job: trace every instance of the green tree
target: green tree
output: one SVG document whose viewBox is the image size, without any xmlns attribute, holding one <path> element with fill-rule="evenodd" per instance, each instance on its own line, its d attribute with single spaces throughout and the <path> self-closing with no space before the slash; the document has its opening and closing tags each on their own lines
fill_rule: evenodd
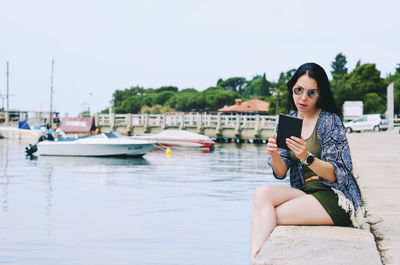
<svg viewBox="0 0 400 265">
<path fill-rule="evenodd" d="M 288 92 L 287 83 L 293 76 L 296 70 L 297 69 L 292 69 L 286 72 L 281 72 L 279 78 L 277 82 L 271 84 L 272 89 L 273 87 L 272 95 L 275 93 L 276 96 L 271 96 L 268 99 L 269 104 L 270 102 L 269 113 L 273 116 L 276 112 L 276 108 L 278 103 L 278 109 L 277 113 L 286 113 L 287 102 Z"/>
<path fill-rule="evenodd" d="M 127 98 L 126 98 L 119 104 L 114 106 L 114 112 L 118 114 L 134 113 L 138 113 L 140 110 L 142 106 L 141 100 L 140 100 L 138 96 L 131 96 Z"/>
<path fill-rule="evenodd" d="M 266 97 L 271 95 L 270 91 L 271 87 L 271 84 L 266 78 L 265 72 L 261 78 L 260 86 L 259 87 L 258 92 L 257 94 L 261 96 Z"/>
<path fill-rule="evenodd" d="M 256 75 L 249 81 L 248 82 L 244 89 L 244 96 L 245 94 L 246 98 L 249 98 L 258 94 L 258 91 L 261 84 L 261 80 L 262 76 L 260 75 Z"/>
<path fill-rule="evenodd" d="M 204 109 L 204 97 L 199 93 L 179 93 L 176 97 L 176 109 L 180 111 L 191 111 L 200 110 Z"/>
<path fill-rule="evenodd" d="M 394 82 L 394 112 L 398 114 L 400 114 L 400 73 L 398 77 Z"/>
<path fill-rule="evenodd" d="M 254 81 L 254 80 L 262 78 L 263 75 L 257 74 L 255 76 L 254 75 L 250 81 Z"/>
<path fill-rule="evenodd" d="M 346 75 L 343 75 L 339 76 L 338 75 L 336 79 L 331 80 L 331 89 L 336 105 L 341 109 L 343 105 L 346 100 L 350 100 L 350 98 L 347 91 L 351 91 L 351 87 L 349 81 L 348 83 L 349 78 L 349 74 Z M 352 94 L 351 97 L 355 97 Z"/>
<path fill-rule="evenodd" d="M 146 90 L 142 87 L 136 86 L 137 87 L 133 87 L 122 90 L 116 90 L 113 94 L 114 108 L 114 112 L 117 113 L 136 113 L 140 110 L 142 103 L 138 96 L 139 95 L 145 95 Z"/>
<path fill-rule="evenodd" d="M 200 92 L 193 88 L 186 88 L 178 92 L 181 93 L 198 93 Z"/>
<path fill-rule="evenodd" d="M 205 110 L 210 111 L 215 111 L 225 106 L 226 105 L 233 105 L 235 101 L 236 98 L 240 98 L 240 97 L 236 92 L 227 90 L 219 87 L 211 87 L 203 91 L 205 98 Z"/>
<path fill-rule="evenodd" d="M 385 113 L 386 111 L 386 101 L 380 96 L 376 93 L 368 93 L 364 95 L 363 100 L 363 104 L 364 114 L 379 113 Z"/>
<path fill-rule="evenodd" d="M 139 96 L 142 102 L 142 106 L 143 105 L 151 107 L 156 104 L 157 100 L 157 98 L 158 94 L 153 92 L 147 91 L 147 89 L 145 94 L 139 94 Z"/>
<path fill-rule="evenodd" d="M 178 88 L 174 86 L 163 86 L 156 90 L 157 93 L 161 92 L 166 91 L 178 92 Z"/>
<path fill-rule="evenodd" d="M 193 89 L 185 89 L 176 94 L 175 99 L 175 109 L 176 109 L 180 111 L 189 111 L 204 110 L 205 100 L 203 94 Z"/>
<path fill-rule="evenodd" d="M 247 85 L 245 86 L 243 95 L 245 95 L 247 99 L 248 98 L 255 96 L 263 98 L 269 97 L 271 93 L 272 83 L 267 80 L 266 77 L 265 73 L 262 75 L 258 75 L 254 76 L 251 80 L 247 81 Z"/>
<path fill-rule="evenodd" d="M 358 60 L 356 64 L 355 69 L 359 67 L 360 65 L 361 67 L 361 60 Z"/>
<path fill-rule="evenodd" d="M 169 108 L 176 109 L 176 104 L 177 98 L 175 95 L 174 97 L 170 97 L 168 100 L 163 106 L 168 106 Z"/>
<path fill-rule="evenodd" d="M 342 75 L 347 74 L 348 69 L 346 67 L 347 61 L 345 56 L 341 53 L 338 53 L 331 65 L 332 69 L 331 73 L 333 78 L 333 79 L 337 79 L 338 77 Z"/>
<path fill-rule="evenodd" d="M 332 81 L 331 85 L 334 97 L 338 106 L 342 107 L 344 101 L 363 101 L 364 105 L 364 113 L 371 113 L 371 111 L 378 109 L 378 105 L 382 102 L 386 102 L 386 81 L 380 77 L 380 71 L 377 70 L 375 64 L 363 64 L 356 68 L 351 73 L 342 76 L 338 79 Z M 367 95 L 370 93 L 374 93 L 377 95 Z M 375 104 L 371 99 L 376 99 Z M 368 100 L 368 104 L 365 103 L 364 100 Z"/>
<path fill-rule="evenodd" d="M 175 96 L 176 94 L 177 93 L 169 90 L 164 90 L 164 91 L 157 93 L 155 99 L 155 104 L 164 105 L 170 98 Z"/>
<path fill-rule="evenodd" d="M 199 111 L 204 110 L 205 106 L 205 99 L 203 93 L 199 92 L 196 90 L 192 88 L 188 88 L 181 91 L 177 93 L 172 97 L 171 97 L 165 102 L 164 106 L 168 106 L 170 108 L 175 109 L 178 111 Z M 222 90 L 224 89 L 222 88 L 218 88 Z"/>
<path fill-rule="evenodd" d="M 233 77 L 219 83 L 219 87 L 220 86 L 228 90 L 230 90 L 238 93 L 241 95 L 245 94 L 243 93 L 243 89 L 246 84 L 247 84 L 247 80 L 245 78 L 241 77 Z"/>
</svg>

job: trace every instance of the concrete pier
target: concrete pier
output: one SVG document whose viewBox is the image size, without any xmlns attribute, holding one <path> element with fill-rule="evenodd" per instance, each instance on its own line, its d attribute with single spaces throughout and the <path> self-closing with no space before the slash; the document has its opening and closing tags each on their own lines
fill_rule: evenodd
<svg viewBox="0 0 400 265">
<path fill-rule="evenodd" d="M 384 132 L 369 132 L 348 134 L 354 168 L 354 172 L 360 186 L 366 211 L 366 218 L 371 228 L 364 230 L 352 228 L 328 226 L 278 226 L 273 232 L 256 259 L 255 264 L 259 265 L 264 264 L 333 264 L 380 264 L 389 265 L 400 264 L 400 169 L 399 165 L 400 157 L 400 136 L 398 127 Z"/>
<path fill-rule="evenodd" d="M 357 134 L 357 133 L 348 135 L 355 172 L 358 177 L 358 181 L 363 194 L 367 216 L 379 250 L 382 257 L 383 265 L 400 264 L 400 169 L 399 165 L 400 159 L 400 139 L 399 128 L 395 128 L 384 132 L 369 132 Z"/>
<path fill-rule="evenodd" d="M 254 265 L 319 265 L 323 264 L 342 265 L 352 265 L 356 264 L 369 265 L 374 265 L 381 264 L 380 259 L 373 236 L 370 232 L 354 228 L 331 226 L 278 226 L 273 232 L 256 259 Z"/>
</svg>

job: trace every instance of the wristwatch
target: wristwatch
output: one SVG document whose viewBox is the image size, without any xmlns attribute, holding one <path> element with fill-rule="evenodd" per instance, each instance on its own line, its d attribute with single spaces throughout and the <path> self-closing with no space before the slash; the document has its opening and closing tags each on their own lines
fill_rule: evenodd
<svg viewBox="0 0 400 265">
<path fill-rule="evenodd" d="M 313 163 L 315 159 L 315 155 L 309 152 L 308 153 L 308 154 L 302 163 L 303 164 L 307 166 L 309 166 Z"/>
</svg>

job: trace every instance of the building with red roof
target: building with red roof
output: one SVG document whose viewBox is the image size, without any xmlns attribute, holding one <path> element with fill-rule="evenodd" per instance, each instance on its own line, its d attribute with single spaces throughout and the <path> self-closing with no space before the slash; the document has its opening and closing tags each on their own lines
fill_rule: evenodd
<svg viewBox="0 0 400 265">
<path fill-rule="evenodd" d="M 242 101 L 241 99 L 236 99 L 235 101 L 235 105 L 228 106 L 218 109 L 218 111 L 223 112 L 230 112 L 247 113 L 268 114 L 269 108 L 269 102 L 267 102 L 257 99 L 255 99 L 243 102 Z"/>
</svg>

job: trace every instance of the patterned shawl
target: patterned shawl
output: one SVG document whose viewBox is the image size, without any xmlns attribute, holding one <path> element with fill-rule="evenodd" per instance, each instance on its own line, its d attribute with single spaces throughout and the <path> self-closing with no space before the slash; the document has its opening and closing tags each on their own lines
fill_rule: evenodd
<svg viewBox="0 0 400 265">
<path fill-rule="evenodd" d="M 317 134 L 322 147 L 321 160 L 329 162 L 334 166 L 335 174 L 337 179 L 332 183 L 322 178 L 321 182 L 331 187 L 334 192 L 338 195 L 339 201 L 339 206 L 349 213 L 353 226 L 359 228 L 364 227 L 365 223 L 360 189 L 352 172 L 353 167 L 350 150 L 342 121 L 337 114 L 330 113 L 325 111 L 321 111 L 317 123 Z M 293 162 L 290 158 L 289 151 L 284 149 L 280 149 L 280 154 L 288 169 L 290 169 L 290 183 L 293 188 L 300 189 L 304 183 L 304 178 L 301 162 Z M 273 172 L 274 177 L 278 179 L 284 179 L 287 175 L 278 176 Z M 296 116 L 298 112 L 293 112 L 288 115 Z M 270 156 L 267 163 L 271 166 L 271 158 Z"/>
</svg>

